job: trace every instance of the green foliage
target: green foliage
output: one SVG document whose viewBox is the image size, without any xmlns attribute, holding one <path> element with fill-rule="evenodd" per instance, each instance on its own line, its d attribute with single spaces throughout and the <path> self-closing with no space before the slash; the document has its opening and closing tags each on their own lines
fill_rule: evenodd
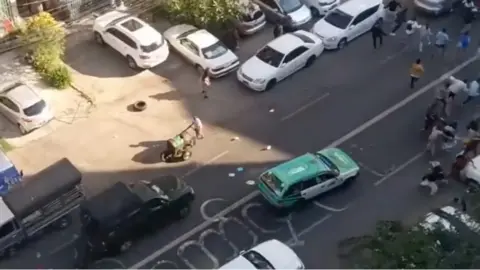
<svg viewBox="0 0 480 270">
<path fill-rule="evenodd" d="M 44 71 L 40 73 L 43 79 L 50 85 L 58 89 L 64 89 L 68 87 L 71 83 L 72 81 L 72 76 L 70 70 L 64 64 L 60 64 L 60 65 Z"/>
<path fill-rule="evenodd" d="M 205 0 L 201 1 L 195 0 L 169 0 L 163 5 L 164 11 L 168 14 L 170 19 L 176 22 L 192 24 L 200 27 L 209 29 L 222 27 L 223 28 L 227 27 L 240 16 L 241 11 L 244 7 L 239 0 Z"/>
<path fill-rule="evenodd" d="M 352 268 L 413 269 L 430 269 L 435 268 L 439 269 L 480 268 L 480 249 L 479 236 L 470 230 L 466 229 L 461 233 L 445 230 L 439 226 L 428 229 L 421 226 L 405 227 L 400 222 L 392 221 L 382 221 L 377 224 L 374 234 L 350 238 L 343 241 L 339 244 L 339 255 L 348 266 Z M 458 228 L 462 227 L 453 220 L 451 224 Z"/>
<path fill-rule="evenodd" d="M 64 28 L 54 19 L 52 15 L 46 12 L 41 12 L 27 20 L 19 35 L 21 40 L 27 47 L 31 53 L 33 60 L 33 65 L 37 72 L 53 87 L 61 89 L 66 88 L 70 84 L 72 79 L 71 74 L 67 67 L 63 64 L 62 60 L 65 50 L 65 40 L 66 34 Z"/>
</svg>

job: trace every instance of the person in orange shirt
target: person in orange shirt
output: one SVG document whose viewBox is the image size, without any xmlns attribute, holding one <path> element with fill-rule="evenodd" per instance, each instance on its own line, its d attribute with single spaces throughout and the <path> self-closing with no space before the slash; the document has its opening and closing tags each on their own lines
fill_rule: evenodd
<svg viewBox="0 0 480 270">
<path fill-rule="evenodd" d="M 422 64 L 421 59 L 417 59 L 412 65 L 410 69 L 410 78 L 411 76 L 410 84 L 410 88 L 413 89 L 415 85 L 415 84 L 422 76 L 424 72 L 424 68 Z"/>
</svg>

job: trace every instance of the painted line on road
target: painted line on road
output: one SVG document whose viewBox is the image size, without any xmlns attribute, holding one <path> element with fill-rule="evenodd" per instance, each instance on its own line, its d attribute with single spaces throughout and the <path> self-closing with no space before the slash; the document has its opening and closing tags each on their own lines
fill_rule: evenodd
<svg viewBox="0 0 480 270">
<path fill-rule="evenodd" d="M 380 173 L 373 169 L 360 162 L 357 162 L 357 164 L 365 170 L 371 173 L 376 176 L 380 177 L 384 177 L 385 175 L 385 174 Z"/>
<path fill-rule="evenodd" d="M 227 150 L 217 155 L 204 163 L 201 164 L 196 166 L 192 169 L 180 177 L 182 179 L 191 175 L 204 167 L 209 165 L 216 161 L 217 160 L 228 154 L 230 152 Z"/>
<path fill-rule="evenodd" d="M 409 47 L 409 45 L 405 45 L 402 49 L 391 55 L 390 55 L 380 62 L 380 65 L 383 65 L 387 63 L 391 60 L 393 60 L 393 59 L 407 51 L 407 50 Z"/>
<path fill-rule="evenodd" d="M 382 178 L 376 182 L 375 181 L 374 186 L 377 186 L 381 184 L 385 181 L 404 169 L 411 164 L 422 157 L 425 153 L 426 152 L 422 151 L 411 158 L 406 162 L 401 165 L 394 170 L 389 173 Z"/>
<path fill-rule="evenodd" d="M 332 212 L 342 212 L 348 209 L 349 206 L 348 205 L 341 208 L 337 208 L 329 206 L 322 204 L 317 201 L 313 201 L 314 204 L 319 207 Z"/>
<path fill-rule="evenodd" d="M 367 129 L 403 107 L 418 97 L 432 89 L 433 87 L 442 82 L 453 74 L 458 72 L 476 60 L 480 57 L 480 55 L 475 55 L 477 56 L 472 57 L 453 69 L 444 74 L 435 80 L 431 82 L 425 86 L 391 107 L 364 123 L 347 134 L 338 139 L 325 148 L 336 147 L 342 144 L 356 136 Z"/>
<path fill-rule="evenodd" d="M 375 117 L 366 122 L 324 148 L 336 147 L 343 143 L 344 143 L 391 114 L 403 107 L 416 98 L 430 90 L 430 89 L 444 80 L 453 74 L 461 70 L 479 58 L 480 55 L 476 55 L 461 64 L 425 86 L 390 108 L 384 111 Z M 157 257 L 185 241 L 197 233 L 202 231 L 215 222 L 214 220 L 207 220 L 192 229 L 156 251 L 142 260 L 130 267 L 130 269 L 139 269 L 146 265 Z M 217 218 L 225 216 L 237 208 L 260 194 L 259 190 L 255 190 L 238 201 L 223 210 L 216 215 Z M 384 177 L 391 177 L 392 173 Z"/>
<path fill-rule="evenodd" d="M 164 253 L 187 240 L 191 237 L 200 232 L 204 230 L 209 226 L 216 222 L 215 219 L 225 216 L 240 206 L 246 203 L 261 193 L 257 189 L 251 193 L 221 211 L 209 220 L 205 221 L 186 233 L 182 235 L 153 253 L 129 268 L 132 269 L 140 269 L 148 263 L 152 261 L 159 256 Z"/>
<path fill-rule="evenodd" d="M 295 246 L 304 245 L 304 241 L 300 241 L 299 238 L 306 234 L 310 232 L 318 226 L 330 219 L 333 215 L 331 214 L 329 214 L 324 217 L 298 233 L 295 233 L 296 237 L 293 237 L 287 241 L 285 243 L 290 246 Z"/>
<path fill-rule="evenodd" d="M 281 121 L 285 121 L 290 119 L 292 118 L 299 113 L 305 110 L 314 105 L 322 100 L 326 98 L 331 94 L 329 93 L 325 93 L 325 94 L 304 105 L 299 108 L 293 112 L 281 118 Z"/>
</svg>

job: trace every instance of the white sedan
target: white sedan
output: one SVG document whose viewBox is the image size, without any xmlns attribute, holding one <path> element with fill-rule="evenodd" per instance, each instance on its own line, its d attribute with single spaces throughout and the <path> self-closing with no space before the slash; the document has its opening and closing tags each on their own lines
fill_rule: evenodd
<svg viewBox="0 0 480 270">
<path fill-rule="evenodd" d="M 280 81 L 291 75 L 302 68 L 311 66 L 319 55 L 323 52 L 324 48 L 322 41 L 318 37 L 313 34 L 303 30 L 299 30 L 295 32 L 285 34 L 270 42 L 244 63 L 237 72 L 237 79 L 252 90 L 259 91 L 265 91 L 271 89 Z"/>
<path fill-rule="evenodd" d="M 164 32 L 164 36 L 173 48 L 189 61 L 194 64 L 197 69 L 201 71 L 208 69 L 211 77 L 217 78 L 223 76 L 236 69 L 239 65 L 238 57 L 213 35 L 204 29 L 199 29 L 193 26 L 185 24 L 181 24 L 170 28 Z"/>
<path fill-rule="evenodd" d="M 292 249 L 278 240 L 273 239 L 264 242 L 247 251 L 242 251 L 239 256 L 219 268 L 221 269 L 304 269 L 303 263 Z"/>
</svg>

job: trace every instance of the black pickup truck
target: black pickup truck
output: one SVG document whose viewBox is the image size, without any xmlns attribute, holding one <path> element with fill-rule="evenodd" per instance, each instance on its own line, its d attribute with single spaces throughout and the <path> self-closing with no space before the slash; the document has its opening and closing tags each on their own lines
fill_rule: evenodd
<svg viewBox="0 0 480 270">
<path fill-rule="evenodd" d="M 190 205 L 194 198 L 194 190 L 183 181 L 174 176 L 162 176 L 151 180 L 128 184 L 121 182 L 117 183 L 98 195 L 84 202 L 81 208 L 83 233 L 86 237 L 88 246 L 82 259 L 82 265 L 106 256 L 114 256 L 126 251 L 132 246 L 134 240 L 154 232 L 160 227 L 168 225 L 187 216 L 190 210 Z"/>
<path fill-rule="evenodd" d="M 69 225 L 71 221 L 70 215 L 80 204 L 85 198 L 81 184 L 82 176 L 79 170 L 68 160 L 64 158 L 31 177 L 26 177 L 25 181 L 17 184 L 2 198 L 0 198 L 0 255 L 13 255 L 16 249 L 28 243 L 28 240 L 38 236 L 43 233 L 48 229 L 62 229 Z"/>
</svg>

